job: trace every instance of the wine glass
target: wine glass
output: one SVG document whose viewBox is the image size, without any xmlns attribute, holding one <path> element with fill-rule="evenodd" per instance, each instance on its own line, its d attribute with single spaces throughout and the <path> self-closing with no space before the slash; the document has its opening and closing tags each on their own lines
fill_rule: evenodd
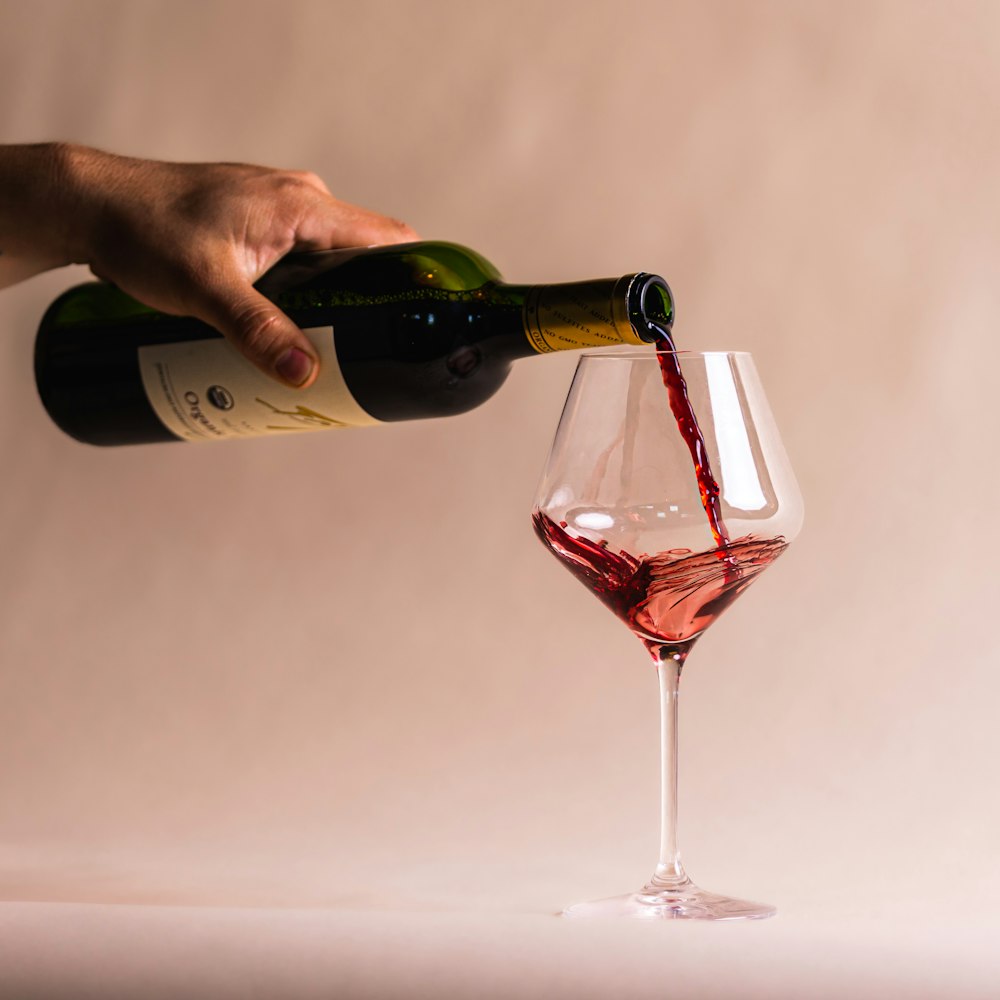
<svg viewBox="0 0 1000 1000">
<path fill-rule="evenodd" d="M 538 536 L 563 565 L 628 626 L 652 655 L 659 679 L 661 722 L 661 838 L 659 862 L 650 881 L 638 893 L 572 906 L 563 912 L 571 917 L 617 915 L 653 919 L 699 918 L 712 919 L 762 918 L 773 914 L 775 908 L 707 892 L 694 885 L 682 866 L 676 843 L 677 705 L 680 674 L 693 644 L 725 609 L 783 551 L 802 525 L 802 499 L 749 353 L 678 353 L 662 349 L 597 350 L 580 358 L 537 495 L 532 521 Z"/>
</svg>

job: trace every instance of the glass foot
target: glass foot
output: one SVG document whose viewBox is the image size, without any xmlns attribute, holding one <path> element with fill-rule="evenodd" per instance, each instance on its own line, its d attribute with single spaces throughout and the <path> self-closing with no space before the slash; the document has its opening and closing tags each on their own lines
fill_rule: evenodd
<svg viewBox="0 0 1000 1000">
<path fill-rule="evenodd" d="M 562 911 L 562 916 L 575 918 L 627 917 L 651 920 L 689 919 L 720 920 L 761 919 L 773 916 L 777 909 L 769 905 L 731 898 L 702 890 L 688 882 L 674 887 L 648 886 L 639 892 L 600 900 L 573 905 Z"/>
</svg>

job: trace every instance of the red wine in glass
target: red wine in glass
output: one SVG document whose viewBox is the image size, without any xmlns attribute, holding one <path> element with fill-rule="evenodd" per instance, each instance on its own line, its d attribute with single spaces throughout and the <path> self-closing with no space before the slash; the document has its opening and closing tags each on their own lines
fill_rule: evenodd
<svg viewBox="0 0 1000 1000">
<path fill-rule="evenodd" d="M 697 638 L 787 546 L 782 538 L 757 539 L 750 535 L 726 543 L 724 561 L 718 558 L 718 550 L 696 553 L 687 548 L 675 549 L 650 556 L 611 551 L 606 541 L 595 542 L 568 534 L 566 521 L 557 523 L 538 509 L 532 514 L 536 533 L 561 562 L 611 610 L 646 644 L 652 654 L 661 646 L 689 648 Z"/>
</svg>

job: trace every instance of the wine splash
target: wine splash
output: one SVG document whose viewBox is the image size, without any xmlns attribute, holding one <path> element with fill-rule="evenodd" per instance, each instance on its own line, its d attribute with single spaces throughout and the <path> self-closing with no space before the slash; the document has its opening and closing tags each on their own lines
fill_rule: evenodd
<svg viewBox="0 0 1000 1000">
<path fill-rule="evenodd" d="M 566 521 L 557 523 L 540 510 L 533 512 L 534 531 L 560 561 L 636 634 L 653 654 L 662 644 L 689 647 L 768 565 L 775 561 L 787 546 L 783 538 L 760 539 L 750 535 L 726 543 L 724 562 L 720 560 L 718 548 L 696 553 L 689 549 L 675 549 L 650 555 L 611 551 L 606 541 L 595 542 L 568 534 Z"/>
</svg>

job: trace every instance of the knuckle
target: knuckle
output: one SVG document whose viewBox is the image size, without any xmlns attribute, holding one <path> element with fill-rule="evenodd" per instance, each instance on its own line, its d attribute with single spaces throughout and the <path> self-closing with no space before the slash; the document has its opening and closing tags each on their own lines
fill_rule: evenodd
<svg viewBox="0 0 1000 1000">
<path fill-rule="evenodd" d="M 322 181 L 313 173 L 302 171 L 283 171 L 276 174 L 271 178 L 271 182 L 276 192 L 281 195 L 290 196 L 312 193 L 323 188 Z"/>
<path fill-rule="evenodd" d="M 328 190 L 325 183 L 319 175 L 311 171 L 298 171 L 294 173 L 298 176 L 302 183 L 311 188 L 317 189 L 324 192 Z"/>
<path fill-rule="evenodd" d="M 389 226 L 395 237 L 401 242 L 414 241 L 419 239 L 418 235 L 415 230 L 406 223 L 401 220 L 393 218 L 388 220 Z"/>
</svg>

